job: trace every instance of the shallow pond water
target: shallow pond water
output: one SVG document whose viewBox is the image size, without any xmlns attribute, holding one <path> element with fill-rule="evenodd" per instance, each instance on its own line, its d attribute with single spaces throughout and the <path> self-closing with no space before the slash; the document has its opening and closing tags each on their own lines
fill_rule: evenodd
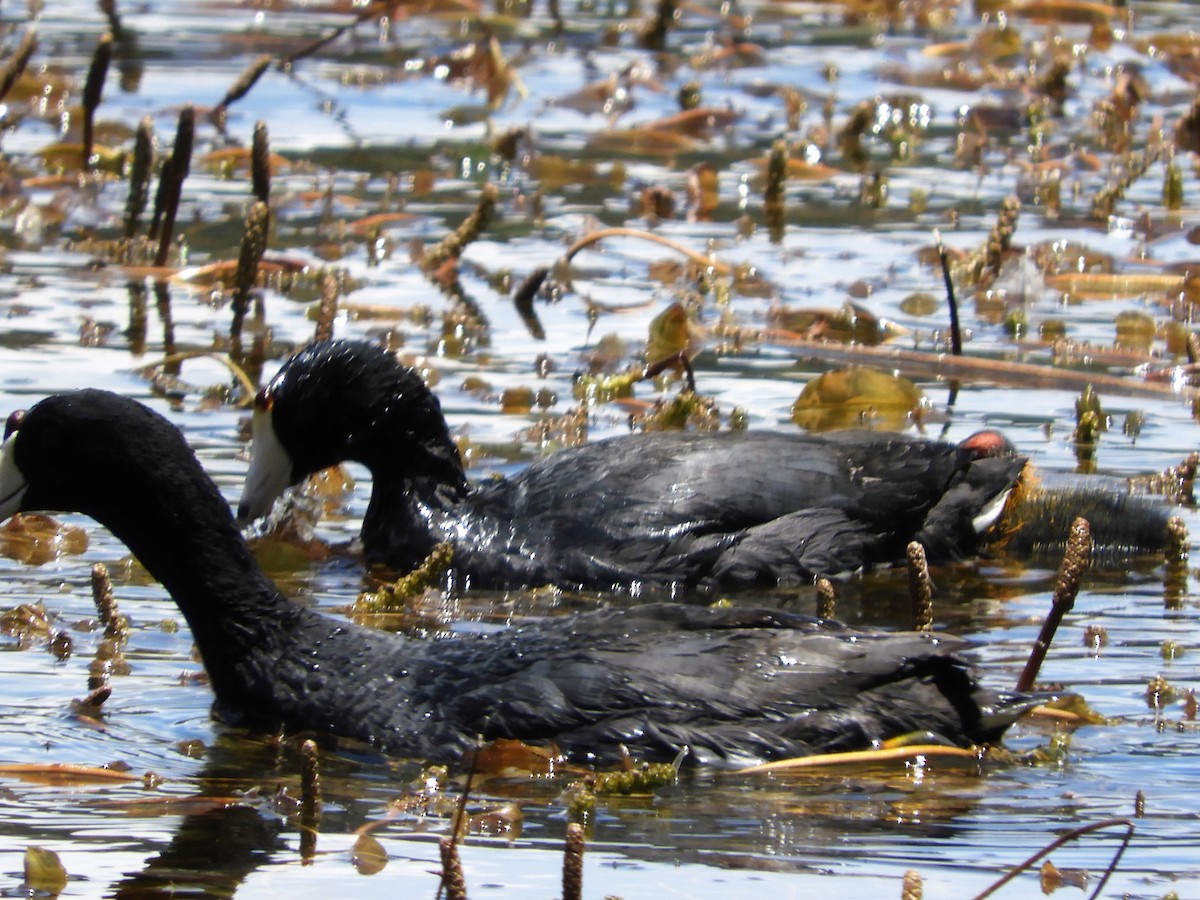
<svg viewBox="0 0 1200 900">
<path fill-rule="evenodd" d="M 1073 271 L 1181 277 L 1195 261 L 1196 154 L 1175 151 L 1184 205 L 1165 208 L 1163 161 L 1132 181 L 1107 215 L 1092 215 L 1094 197 L 1124 172 L 1121 151 L 1099 137 L 1098 110 L 1144 88 L 1127 115 L 1134 148 L 1170 144 L 1196 90 L 1187 44 L 1173 56 L 1155 35 L 1187 35 L 1197 19 L 1191 4 L 1133 2 L 1106 16 L 1084 3 L 1040 21 L 1022 6 L 747 4 L 681 8 L 659 54 L 638 45 L 653 10 L 585 3 L 563 8 L 561 29 L 542 5 L 503 7 L 149 1 L 123 8 L 98 123 L 99 142 L 129 149 L 137 122 L 148 115 L 164 155 L 184 103 L 199 112 L 193 168 L 184 185 L 172 268 L 236 259 L 250 193 L 248 173 L 217 151 L 249 147 L 255 122 L 266 123 L 273 153 L 271 257 L 293 259 L 344 279 L 336 334 L 388 338 L 428 374 L 477 474 L 511 471 L 558 441 L 551 424 L 573 407 L 576 372 L 640 361 L 652 320 L 677 300 L 691 310 L 697 385 L 727 422 L 736 408 L 752 429 L 793 429 L 791 407 L 804 384 L 827 369 L 861 361 L 910 375 L 928 398 L 921 429 L 957 440 L 984 426 L 1001 428 L 1050 480 L 1076 472 L 1075 403 L 1088 378 L 1121 377 L 1099 391 L 1111 427 L 1099 438 L 1095 471 L 1113 479 L 1159 472 L 1200 447 L 1191 389 L 1159 390 L 1137 368 L 1178 364 L 1191 306 L 1143 283 L 1094 297 L 1044 278 Z M 756 889 L 779 896 L 899 897 L 903 872 L 919 871 L 927 897 L 970 896 L 1072 827 L 1130 818 L 1135 833 L 1103 896 L 1199 896 L 1200 735 L 1181 698 L 1200 681 L 1200 612 L 1191 581 L 1168 588 L 1155 558 L 1093 570 L 1053 645 L 1042 676 L 1078 692 L 1111 722 L 1077 728 L 1052 762 L 954 765 L 932 759 L 776 775 L 691 774 L 644 797 L 601 797 L 589 826 L 584 896 L 720 897 Z M 399 812 L 417 793 L 419 767 L 348 749 L 321 755 L 325 805 L 315 856 L 303 862 L 295 806 L 301 764 L 296 747 L 216 726 L 188 633 L 173 604 L 102 528 L 68 515 L 88 535 L 87 551 L 34 565 L 0 558 L 1 608 L 40 601 L 74 648 L 61 660 L 40 640 L 0 639 L 0 762 L 126 766 L 135 781 L 43 783 L 0 775 L 0 894 L 24 896 L 22 861 L 30 845 L 56 850 L 70 878 L 61 896 L 394 896 L 437 892 L 438 837 L 452 828 L 448 814 Z M 45 394 L 93 385 L 140 398 L 178 424 L 228 498 L 235 500 L 245 471 L 245 418 L 227 368 L 209 356 L 183 362 L 177 383 L 143 374 L 171 352 L 227 349 L 231 291 L 178 275 L 157 295 L 150 274 L 110 263 L 101 244 L 120 233 L 129 179 L 49 178 L 47 147 L 78 142 L 79 97 L 93 47 L 112 22 L 89 4 L 3 9 L 9 54 L 26 30 L 38 30 L 36 97 L 6 98 L 0 239 L 0 412 L 29 405 Z M 975 638 L 987 682 L 1014 684 L 1048 606 L 1056 562 L 988 559 L 935 571 L 937 626 Z M 518 804 L 520 832 L 469 836 L 461 852 L 472 896 L 559 896 L 566 781 L 514 777 L 475 786 L 471 811 Z M 989 368 L 944 369 L 947 313 L 941 274 L 928 260 L 936 228 L 953 254 L 983 246 L 1008 195 L 1024 201 L 1010 250 L 989 292 L 959 282 L 968 359 L 1063 365 L 1035 378 Z M 545 338 L 532 337 L 510 287 L 593 228 L 622 225 L 645 229 L 745 271 L 739 280 L 674 268 L 683 257 L 638 236 L 612 237 L 574 257 L 568 287 L 534 304 Z M 88 575 L 96 561 L 112 570 L 120 609 L 134 624 L 101 719 L 77 713 L 94 656 L 108 652 L 95 622 Z M 849 300 L 905 330 L 882 348 L 814 347 L 777 325 L 780 308 L 840 309 Z M 265 375 L 312 335 L 320 278 L 303 276 L 287 292 L 268 284 L 246 338 L 270 334 Z M 463 221 L 488 181 L 500 188 L 496 219 L 463 255 L 458 305 L 425 278 L 413 256 Z M 619 600 L 539 594 L 430 599 L 446 628 Z M 342 559 L 304 564 L 271 561 L 296 601 L 337 612 L 362 589 L 361 567 Z M 879 571 L 839 586 L 839 616 L 868 626 L 906 627 L 905 573 Z M 826 177 L 788 180 L 782 231 L 767 227 L 760 170 L 774 140 L 788 139 L 793 157 L 832 166 Z M 1053 863 L 1092 892 L 1124 833 L 1116 825 L 1055 850 Z M 216 128 L 205 116 L 260 53 L 287 57 L 363 15 L 361 24 L 285 69 L 270 67 Z M 517 78 L 490 111 L 485 88 L 502 93 L 501 73 L 466 83 L 456 51 L 490 34 Z M 694 81 L 716 124 L 696 132 L 637 129 L 678 112 L 678 92 Z M 370 484 L 354 469 L 359 488 L 317 526 L 326 542 L 347 542 L 357 532 Z M 717 170 L 718 198 L 706 217 L 686 216 L 688 170 L 704 162 Z M 594 405 L 586 420 L 590 439 L 627 432 L 635 401 Z M 1052 57 L 1066 63 L 1064 106 L 1028 114 Z M 862 102 L 871 105 L 861 167 L 839 137 Z M 387 864 L 374 875 L 353 860 L 360 828 L 377 837 Z M 1014 728 L 1005 745 L 1021 754 L 1055 739 L 1045 724 Z M 646 190 L 666 189 L 678 214 L 650 221 L 641 212 Z M 734 597 L 813 611 L 812 590 Z M 542 390 L 545 409 L 504 411 L 504 390 Z M 1161 673 L 1180 698 L 1157 711 L 1147 704 L 1147 684 Z M 675 383 L 636 386 L 636 402 L 674 397 Z M 1040 889 L 1035 870 L 1001 891 L 1017 897 Z M 528 130 L 507 159 L 495 139 L 515 128 Z M 1116 316 L 1130 311 L 1142 317 L 1118 336 Z M 887 350 L 927 352 L 920 365 Z M 1058 322 L 1070 345 L 1049 346 Z M 1197 534 L 1195 509 L 1178 512 Z M 986 48 L 1016 38 L 1009 54 Z"/>
</svg>

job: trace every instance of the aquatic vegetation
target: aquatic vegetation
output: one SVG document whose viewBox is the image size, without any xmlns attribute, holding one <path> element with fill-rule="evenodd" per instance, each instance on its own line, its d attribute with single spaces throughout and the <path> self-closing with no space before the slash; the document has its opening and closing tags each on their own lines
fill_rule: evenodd
<svg viewBox="0 0 1200 900">
<path fill-rule="evenodd" d="M 995 420 L 1054 474 L 1088 468 L 1179 505 L 1166 565 L 1143 558 L 1089 582 L 1065 625 L 1078 633 L 1054 678 L 1080 679 L 1104 706 L 1137 707 L 1167 647 L 1181 716 L 1139 760 L 1186 752 L 1192 662 L 1177 635 L 1194 613 L 1189 558 L 1195 464 L 1179 463 L 1196 446 L 1195 247 L 1197 40 L 1174 5 L 1118 7 L 1079 0 L 979 4 L 840 2 L 811 6 L 642 4 L 356 5 L 342 2 L 155 9 L 101 5 L 14 11 L 0 71 L 4 151 L 0 175 L 0 342 L 12 406 L 60 377 L 146 394 L 173 413 L 232 492 L 241 473 L 237 418 L 264 375 L 309 337 L 368 336 L 443 378 L 438 390 L 469 464 L 505 472 L 537 454 L 638 428 L 722 426 L 784 430 L 801 387 L 831 369 L 864 366 L 916 386 L 914 429 L 964 429 Z M 887 791 L 940 791 L 895 762 L 886 781 L 850 785 L 837 810 L 807 819 L 806 846 L 793 837 L 804 793 L 830 791 L 796 781 L 790 812 L 750 810 L 716 838 L 678 840 L 685 875 L 693 852 L 819 868 L 838 853 L 822 829 L 889 844 L 888 861 L 919 846 L 942 862 L 927 878 L 974 874 L 951 850 L 958 827 L 993 851 L 989 827 L 1033 841 L 1046 824 L 1103 804 L 1063 773 L 974 784 L 985 803 L 921 821 L 873 820 L 869 804 Z M 44 600 L 42 622 L 73 657 L 12 653 L 71 672 L 88 664 L 100 635 L 57 624 L 91 617 L 86 585 L 92 564 L 120 558 L 102 532 L 33 523 L 2 537 L 14 560 L 13 602 Z M 1019 565 L 1022 534 L 1012 534 L 1010 556 L 931 572 L 936 628 L 984 631 L 991 667 L 1010 664 L 1003 645 L 1051 574 Z M 350 568 L 336 562 L 363 509 L 332 473 L 322 498 L 298 498 L 260 549 L 297 578 L 304 603 Z M 186 652 L 145 627 L 150 586 L 126 596 L 136 688 L 116 679 L 103 722 L 71 717 L 136 749 L 160 723 L 154 690 L 133 702 L 160 665 L 187 670 Z M 683 796 L 728 803 L 722 789 L 681 783 L 632 816 L 601 805 L 602 841 L 631 849 L 684 835 L 671 804 Z M 838 585 L 840 615 L 908 624 L 904 586 L 886 577 Z M 507 595 L 453 607 L 440 596 L 417 602 L 408 623 L 441 634 L 456 619 L 520 614 L 530 598 Z M 321 782 L 335 802 L 322 827 L 335 832 L 375 801 L 377 772 L 339 785 L 341 758 Z M 368 872 L 402 855 L 387 831 L 361 836 L 354 863 Z M 1084 737 L 1070 761 L 1096 783 L 1125 788 Z M 680 352 L 691 369 L 692 391 L 671 370 L 646 380 L 646 366 Z M 1148 831 L 1167 848 L 1173 835 L 1150 790 Z M 535 839 L 558 819 L 522 794 Z M 1122 750 L 1145 740 L 1119 718 L 1105 737 Z M 1015 812 L 998 795 L 1030 800 L 1048 782 L 1061 810 L 1040 799 Z M 816 587 L 771 599 L 817 609 Z M 1045 883 L 1059 885 L 1077 869 L 1057 855 Z M 13 802 L 14 817 L 52 814 L 23 796 Z M 931 230 L 940 232 L 952 284 L 944 286 Z M 310 866 L 345 863 L 327 841 Z M 959 293 L 961 327 L 951 327 L 947 290 Z M 595 603 L 595 597 L 554 596 L 546 606 Z M 332 601 L 348 607 L 362 587 L 356 580 Z M 874 401 L 846 421 L 878 423 Z M 58 748 L 80 747 L 38 719 Z M 1075 412 L 1072 401 L 1091 385 L 1095 401 Z M 1036 485 L 1023 498 L 1031 509 L 1048 495 Z M 488 390 L 460 389 L 474 375 Z"/>
</svg>

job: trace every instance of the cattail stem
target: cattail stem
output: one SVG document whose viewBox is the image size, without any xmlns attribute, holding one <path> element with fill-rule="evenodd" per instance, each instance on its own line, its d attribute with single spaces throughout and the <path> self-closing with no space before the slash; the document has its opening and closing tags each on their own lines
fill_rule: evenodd
<svg viewBox="0 0 1200 900">
<path fill-rule="evenodd" d="M 460 859 L 457 852 L 457 845 L 452 837 L 442 837 L 438 843 L 442 861 L 442 886 L 447 900 L 466 900 L 467 896 L 465 884 L 465 879 Z"/>
<path fill-rule="evenodd" d="M 582 896 L 583 866 L 583 859 L 585 847 L 585 838 L 583 826 L 576 822 L 569 822 L 567 826 L 562 878 L 563 888 L 562 900 L 579 900 Z"/>
<path fill-rule="evenodd" d="M 35 32 L 27 31 L 12 56 L 0 71 L 0 100 L 3 100 L 24 71 L 33 53 L 37 47 L 37 37 Z"/>
<path fill-rule="evenodd" d="M 235 278 L 235 291 L 233 299 L 233 320 L 231 326 L 231 338 L 236 339 L 240 337 L 245 316 L 249 306 L 250 296 L 257 282 L 259 266 L 266 248 L 269 222 L 269 211 L 267 205 L 260 201 L 254 201 L 247 214 Z"/>
<path fill-rule="evenodd" d="M 445 262 L 458 259 L 469 244 L 479 237 L 491 222 L 499 195 L 498 189 L 492 184 L 486 184 L 476 208 L 460 225 L 457 229 L 447 236 L 438 244 L 426 252 L 422 260 L 422 267 L 426 273 L 436 272 Z"/>
<path fill-rule="evenodd" d="M 301 747 L 302 762 L 301 775 L 300 851 L 302 859 L 308 861 L 315 855 L 317 834 L 320 825 L 321 809 L 321 792 L 318 749 L 316 743 L 310 739 L 304 741 Z"/>
<path fill-rule="evenodd" d="M 913 629 L 919 631 L 931 631 L 933 623 L 933 609 L 932 604 L 933 588 L 924 547 L 915 540 L 907 545 L 907 563 L 909 588 L 912 605 Z"/>
<path fill-rule="evenodd" d="M 1090 525 L 1085 519 L 1079 517 L 1072 525 L 1063 559 L 1059 570 L 1051 606 L 1025 667 L 1016 685 L 1017 691 L 1029 691 L 1037 677 L 1053 637 L 1063 617 L 1073 606 L 1079 589 L 1081 576 L 1089 561 L 1092 545 Z"/>
<path fill-rule="evenodd" d="M 228 107 L 247 94 L 274 61 L 274 57 L 269 54 L 263 54 L 256 59 L 244 70 L 219 103 L 214 107 L 209 116 L 210 120 L 219 127 L 223 126 L 226 112 Z"/>
<path fill-rule="evenodd" d="M 826 578 L 821 578 L 816 581 L 817 601 L 817 617 L 823 619 L 836 619 L 836 600 L 834 588 L 832 582 Z"/>
<path fill-rule="evenodd" d="M 322 282 L 321 296 L 317 310 L 317 320 L 314 339 L 318 341 L 326 341 L 332 339 L 334 334 L 334 321 L 337 314 L 340 291 L 340 286 L 338 278 L 332 274 L 327 273 Z"/>
</svg>

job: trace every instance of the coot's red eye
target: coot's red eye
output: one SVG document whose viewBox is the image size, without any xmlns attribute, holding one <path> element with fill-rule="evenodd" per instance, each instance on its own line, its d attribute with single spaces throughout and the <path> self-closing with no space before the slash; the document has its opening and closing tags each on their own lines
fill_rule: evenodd
<svg viewBox="0 0 1200 900">
<path fill-rule="evenodd" d="M 274 399 L 270 388 L 264 387 L 257 393 L 254 403 L 256 409 L 263 412 L 270 412 L 273 406 Z"/>
<path fill-rule="evenodd" d="M 25 410 L 16 410 L 7 417 L 4 433 L 4 437 L 6 440 L 9 436 L 20 428 L 23 422 L 26 412 Z"/>
</svg>

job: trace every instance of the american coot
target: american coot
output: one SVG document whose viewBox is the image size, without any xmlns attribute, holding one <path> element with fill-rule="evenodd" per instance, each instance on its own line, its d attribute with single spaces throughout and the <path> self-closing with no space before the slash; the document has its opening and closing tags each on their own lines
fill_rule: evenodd
<svg viewBox="0 0 1200 900">
<path fill-rule="evenodd" d="M 370 468 L 374 486 L 361 531 L 366 558 L 404 571 L 416 566 L 439 541 L 453 543 L 455 570 L 465 586 L 497 588 L 553 584 L 607 589 L 643 583 L 734 586 L 792 584 L 901 560 L 908 542 L 919 539 L 932 563 L 958 560 L 976 552 L 980 534 L 992 523 L 1025 463 L 999 434 L 984 431 L 957 445 L 861 431 L 824 435 L 793 433 L 653 433 L 599 441 L 536 461 L 512 477 L 469 484 L 437 400 L 416 373 L 373 344 L 328 340 L 312 345 L 289 360 L 257 397 L 252 458 L 238 513 L 243 522 L 264 515 L 284 488 L 323 468 L 350 459 Z"/>
<path fill-rule="evenodd" d="M 902 733 L 927 730 L 957 744 L 993 741 L 1034 701 L 1029 696 L 995 693 L 981 687 L 960 655 L 963 640 L 929 634 L 871 633 L 769 610 L 703 608 L 665 603 L 535 622 L 496 633 L 430 640 L 372 631 L 307 609 L 284 598 L 255 562 L 226 503 L 174 426 L 137 402 L 99 390 L 48 397 L 23 415 L 12 415 L 0 458 L 0 520 L 20 510 L 82 511 L 110 529 L 169 591 L 189 623 L 209 675 L 219 718 L 251 727 L 311 731 L 360 739 L 399 756 L 451 760 L 479 735 L 554 742 L 575 760 L 612 760 L 622 742 L 646 759 L 670 758 L 687 745 L 697 761 L 731 763 L 866 745 Z"/>
</svg>

